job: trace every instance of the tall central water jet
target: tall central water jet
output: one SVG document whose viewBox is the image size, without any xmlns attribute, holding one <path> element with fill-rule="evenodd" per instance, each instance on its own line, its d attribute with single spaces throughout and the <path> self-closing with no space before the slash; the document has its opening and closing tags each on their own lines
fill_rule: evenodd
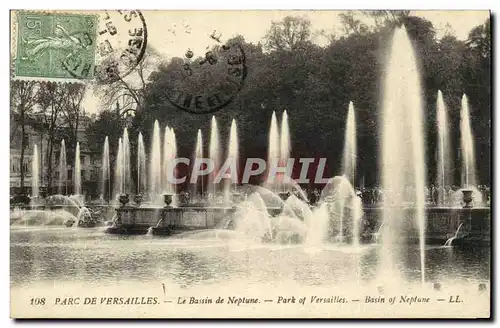
<svg viewBox="0 0 500 328">
<path fill-rule="evenodd" d="M 123 136 L 122 140 L 123 146 L 122 144 L 123 150 L 123 169 L 122 173 L 123 185 L 123 193 L 131 194 L 133 191 L 131 175 L 130 152 L 130 144 L 129 139 L 128 132 L 127 128 L 124 128 Z"/>
<path fill-rule="evenodd" d="M 171 158 L 176 160 L 177 156 L 177 146 L 175 130 L 172 127 L 170 135 L 171 149 Z M 171 190 L 172 194 L 177 192 L 175 183 L 171 183 Z M 172 169 L 172 173 L 175 178 L 177 175 L 176 167 L 174 166 Z M 177 206 L 177 200 L 175 197 L 172 204 L 172 206 Z"/>
<path fill-rule="evenodd" d="M 357 154 L 356 131 L 355 114 L 354 110 L 353 101 L 349 102 L 348 113 L 346 124 L 343 155 L 343 166 L 342 168 L 343 174 L 349 181 L 355 187 L 356 162 Z"/>
<path fill-rule="evenodd" d="M 81 172 L 80 151 L 80 145 L 77 141 L 75 153 L 74 175 L 74 194 L 77 195 L 81 195 Z"/>
<path fill-rule="evenodd" d="M 61 194 L 67 194 L 67 171 L 66 150 L 65 143 L 64 139 L 62 140 L 61 141 L 60 151 L 59 162 L 59 178 L 58 193 Z"/>
<path fill-rule="evenodd" d="M 343 175 L 346 177 L 353 187 L 355 187 L 356 166 L 357 158 L 356 126 L 354 107 L 352 100 L 348 107 L 348 113 L 346 123 L 343 154 L 343 167 L 342 165 Z M 353 239 L 352 244 L 357 246 L 359 243 L 359 219 L 356 215 L 352 215 L 352 229 Z M 343 232 L 343 216 L 340 219 L 340 231 Z M 353 204 L 350 204 L 352 208 Z"/>
<path fill-rule="evenodd" d="M 278 165 L 278 163 L 280 156 L 279 146 L 280 140 L 276 115 L 275 111 L 273 111 L 272 115 L 269 135 L 268 156 L 267 161 L 267 165 L 268 169 L 273 165 Z M 276 184 L 272 183 L 270 187 L 273 190 Z"/>
<path fill-rule="evenodd" d="M 35 198 L 39 196 L 39 180 L 40 176 L 39 167 L 39 156 L 37 146 L 35 143 L 33 151 L 32 166 L 32 177 L 31 181 L 32 189 L 32 197 L 36 197 Z"/>
<path fill-rule="evenodd" d="M 168 182 L 168 170 L 170 157 L 169 154 L 169 140 L 168 142 L 170 130 L 169 126 L 166 126 L 165 128 L 163 142 L 163 150 L 162 171 L 162 189 L 164 193 L 168 193 L 168 186 L 167 188 Z"/>
<path fill-rule="evenodd" d="M 173 162 L 176 156 L 175 134 L 172 128 L 167 127 L 165 131 L 164 146 L 164 153 L 163 157 L 164 165 L 163 172 L 165 179 L 164 183 L 163 188 L 166 193 L 175 193 L 175 188 L 173 183 L 170 177 L 170 175 L 174 174 Z"/>
<path fill-rule="evenodd" d="M 229 141 L 229 145 L 228 154 L 226 162 L 231 162 L 231 168 L 235 168 L 236 172 L 231 172 L 231 176 L 239 177 L 237 172 L 238 164 L 238 158 L 239 154 L 238 141 L 237 129 L 235 119 L 233 119 L 231 125 Z M 238 181 L 234 181 L 230 178 L 226 178 L 224 182 L 224 200 L 226 205 L 230 202 L 231 190 L 232 185 L 234 190 Z"/>
<path fill-rule="evenodd" d="M 109 202 L 109 200 L 111 196 L 110 185 L 110 174 L 109 151 L 109 143 L 108 136 L 105 137 L 105 138 L 102 156 L 102 160 L 101 183 L 101 195 L 103 199 L 108 199 Z"/>
<path fill-rule="evenodd" d="M 150 153 L 150 160 L 149 181 L 149 185 L 150 197 L 153 202 L 161 202 L 160 198 L 162 180 L 161 173 L 161 150 L 160 129 L 159 124 L 157 120 L 155 120 L 153 130 L 153 135 Z"/>
<path fill-rule="evenodd" d="M 209 157 L 213 164 L 213 169 L 209 176 L 209 192 L 215 197 L 217 190 L 214 181 L 215 177 L 217 173 L 220 168 L 220 151 L 219 134 L 217 122 L 214 115 L 211 121 L 210 137 L 209 150 Z"/>
<path fill-rule="evenodd" d="M 281 125 L 280 144 L 280 166 L 287 166 L 288 160 L 290 157 L 291 148 L 290 143 L 290 135 L 289 128 L 287 111 L 285 110 L 283 114 Z M 284 175 L 280 182 L 281 182 L 283 186 L 283 190 L 285 192 Z"/>
<path fill-rule="evenodd" d="M 146 153 L 144 143 L 143 136 L 141 132 L 139 132 L 138 137 L 138 141 L 137 164 L 137 194 L 141 194 L 146 192 L 147 179 L 146 166 Z"/>
<path fill-rule="evenodd" d="M 405 27 L 396 29 L 393 38 L 385 79 L 383 105 L 383 113 L 381 117 L 382 135 L 382 149 L 381 174 L 382 188 L 385 192 L 383 212 L 382 244 L 380 258 L 381 274 L 386 278 L 392 280 L 398 276 L 398 270 L 394 267 L 399 257 L 400 244 L 406 242 L 403 237 L 406 232 L 405 220 L 409 220 L 402 205 L 409 204 L 414 208 L 414 216 L 418 223 L 422 282 L 425 282 L 425 209 L 424 186 L 425 180 L 424 161 L 424 142 L 420 75 L 418 70 L 416 55 L 406 31 Z M 412 192 L 404 193 L 407 187 L 411 188 Z"/>
<path fill-rule="evenodd" d="M 119 138 L 118 143 L 117 155 L 116 156 L 115 164 L 114 185 L 113 200 L 116 200 L 116 195 L 122 194 L 124 192 L 123 187 L 123 167 L 124 169 L 123 160 L 123 145 L 122 138 Z"/>
<path fill-rule="evenodd" d="M 439 192 L 438 204 L 443 206 L 445 202 L 446 192 L 445 187 L 451 184 L 451 151 L 450 153 L 451 147 L 450 142 L 447 112 L 442 93 L 439 89 L 438 93 L 436 106 L 437 114 L 438 142 L 438 152 L 437 183 L 436 182 Z"/>
<path fill-rule="evenodd" d="M 198 128 L 197 137 L 194 160 L 194 165 L 198 165 L 199 161 L 203 159 L 203 142 L 202 133 L 200 129 L 199 130 Z M 200 199 L 203 199 L 204 189 L 204 181 L 203 176 L 197 176 L 197 177 L 196 181 L 191 181 L 194 182 L 194 194 L 195 196 L 198 192 L 198 181 L 200 181 Z M 194 170 L 198 170 L 202 171 L 204 167 L 201 167 L 202 163 L 199 167 L 195 167 Z"/>
<path fill-rule="evenodd" d="M 466 188 L 473 187 L 477 186 L 476 175 L 475 158 L 472 129 L 471 128 L 469 108 L 467 96 L 464 94 L 461 101 L 461 119 L 460 123 L 461 141 L 462 169 L 462 187 Z"/>
</svg>

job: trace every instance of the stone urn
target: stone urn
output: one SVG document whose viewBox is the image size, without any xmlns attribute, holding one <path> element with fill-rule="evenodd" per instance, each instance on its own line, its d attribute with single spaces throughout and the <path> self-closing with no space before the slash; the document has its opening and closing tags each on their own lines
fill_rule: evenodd
<svg viewBox="0 0 500 328">
<path fill-rule="evenodd" d="M 237 203 L 242 201 L 242 194 L 238 193 L 232 193 L 231 196 L 231 200 L 233 203 Z"/>
<path fill-rule="evenodd" d="M 173 195 L 171 194 L 165 194 L 163 195 L 164 201 L 164 203 L 167 205 L 164 207 L 170 207 L 171 204 L 173 200 Z"/>
<path fill-rule="evenodd" d="M 464 189 L 463 191 L 462 189 L 463 199 L 463 200 L 465 204 L 463 207 L 466 208 L 472 208 L 472 200 L 473 200 L 472 196 L 473 190 L 468 189 Z"/>
<path fill-rule="evenodd" d="M 123 207 L 129 203 L 129 195 L 127 194 L 120 194 L 119 197 L 119 201 L 122 205 L 122 207 Z"/>
<path fill-rule="evenodd" d="M 46 198 L 48 193 L 46 188 L 42 187 L 41 189 L 40 187 L 39 194 L 42 199 L 45 199 Z"/>
<path fill-rule="evenodd" d="M 284 191 L 280 192 L 278 194 L 280 198 L 284 201 L 285 201 L 289 198 L 290 194 L 290 192 Z"/>
<path fill-rule="evenodd" d="M 143 195 L 141 194 L 137 194 L 134 196 L 134 200 L 135 202 L 137 207 L 141 207 L 140 206 L 143 200 Z"/>
</svg>

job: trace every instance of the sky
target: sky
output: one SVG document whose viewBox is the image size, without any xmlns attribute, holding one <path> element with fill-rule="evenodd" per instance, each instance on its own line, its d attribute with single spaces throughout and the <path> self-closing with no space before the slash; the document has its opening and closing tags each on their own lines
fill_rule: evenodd
<svg viewBox="0 0 500 328">
<path fill-rule="evenodd" d="M 147 10 L 142 12 L 148 31 L 148 45 L 152 46 L 163 56 L 167 59 L 175 56 L 183 57 L 187 50 L 192 50 L 195 56 L 203 55 L 208 47 L 212 46 L 217 43 L 208 36 L 215 31 L 222 41 L 230 38 L 239 34 L 243 35 L 247 42 L 257 43 L 262 40 L 273 21 L 280 21 L 287 16 L 302 16 L 311 20 L 313 32 L 321 30 L 341 32 L 342 25 L 339 15 L 343 11 L 325 10 L 302 11 L 276 10 L 254 11 L 250 10 L 228 11 L 186 11 L 182 10 L 174 11 Z M 483 23 L 489 16 L 489 11 L 413 11 L 410 15 L 419 16 L 431 21 L 436 30 L 438 38 L 444 35 L 445 31 L 451 29 L 453 33 L 458 39 L 465 40 L 472 28 Z M 93 97 L 90 89 L 85 96 L 84 107 L 88 113 L 96 113 L 99 107 L 98 100 Z M 317 36 L 312 41 L 323 46 L 327 41 L 325 37 Z M 360 13 L 359 18 L 369 23 L 371 22 Z"/>
<path fill-rule="evenodd" d="M 203 51 L 210 41 L 208 35 L 215 30 L 222 34 L 222 39 L 228 39 L 238 34 L 244 35 L 246 41 L 256 43 L 263 39 L 272 22 L 281 20 L 287 16 L 306 16 L 312 23 L 312 30 L 329 30 L 341 28 L 341 21 L 339 15 L 343 11 L 275 11 L 269 10 L 267 11 L 172 11 L 167 13 L 158 11 L 144 11 L 143 15 L 148 26 L 148 42 L 167 56 L 182 56 L 188 48 Z M 443 35 L 447 22 L 452 28 L 457 38 L 466 39 L 469 31 L 474 27 L 483 23 L 489 15 L 489 11 L 415 11 L 410 14 L 422 17 L 432 22 L 437 31 L 439 37 Z M 324 40 L 316 39 L 317 43 L 322 44 Z M 358 18 L 362 19 L 364 15 L 360 13 Z"/>
</svg>

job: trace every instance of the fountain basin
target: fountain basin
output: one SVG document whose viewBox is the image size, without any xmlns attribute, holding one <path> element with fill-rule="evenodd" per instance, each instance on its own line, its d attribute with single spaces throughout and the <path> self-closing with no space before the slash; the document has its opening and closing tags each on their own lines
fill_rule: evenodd
<svg viewBox="0 0 500 328">
<path fill-rule="evenodd" d="M 146 234 L 150 228 L 155 235 L 171 235 L 192 230 L 215 229 L 220 222 L 236 211 L 235 207 L 219 207 L 215 206 L 209 207 L 149 207 L 141 208 L 125 206 L 116 209 L 118 219 L 113 226 L 107 230 L 108 233 L 121 234 Z M 461 237 L 454 240 L 454 245 L 490 245 L 490 208 L 459 208 L 433 207 L 425 209 L 426 223 L 425 228 L 426 244 L 443 245 L 449 237 L 455 233 L 459 226 L 463 223 Z M 360 228 L 361 241 L 365 243 L 373 243 L 382 223 L 383 211 L 382 207 L 364 209 L 363 221 Z M 415 218 L 416 208 L 403 207 L 402 232 L 405 241 L 409 243 L 418 244 L 419 240 L 419 230 Z M 268 214 L 272 217 L 281 214 L 282 208 L 267 208 Z"/>
<path fill-rule="evenodd" d="M 460 224 L 464 223 L 463 232 L 462 237 L 454 240 L 454 245 L 469 245 L 486 246 L 490 244 L 491 209 L 486 207 L 466 208 L 432 207 L 425 209 L 425 228 L 426 244 L 432 244 L 443 245 L 457 230 Z M 365 224 L 362 230 L 363 240 L 368 241 L 370 237 L 379 233 L 379 229 L 382 224 L 383 208 L 380 207 L 376 208 L 365 208 L 364 213 L 363 220 Z M 419 239 L 418 228 L 415 218 L 415 208 L 407 207 L 403 208 L 404 213 L 402 230 L 405 235 L 405 239 L 410 243 L 418 244 Z"/>
<path fill-rule="evenodd" d="M 221 221 L 236 211 L 234 207 L 213 206 L 209 207 L 195 207 L 191 206 L 187 207 L 145 207 L 141 208 L 124 206 L 116 209 L 117 218 L 113 226 L 106 230 L 107 233 L 116 234 L 147 234 L 150 227 L 154 235 L 170 235 L 193 230 L 212 229 L 216 228 Z M 268 212 L 271 216 L 279 214 L 282 208 L 268 208 Z"/>
</svg>

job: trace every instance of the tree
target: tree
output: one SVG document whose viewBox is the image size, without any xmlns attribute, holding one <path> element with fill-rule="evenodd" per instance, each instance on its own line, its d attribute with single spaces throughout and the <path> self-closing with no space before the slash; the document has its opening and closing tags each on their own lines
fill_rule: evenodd
<svg viewBox="0 0 500 328">
<path fill-rule="evenodd" d="M 367 25 L 363 23 L 360 19 L 356 18 L 355 13 L 356 12 L 351 11 L 347 11 L 349 12 L 339 14 L 343 27 L 343 31 L 345 35 L 356 34 L 364 34 L 368 33 L 369 29 Z"/>
<path fill-rule="evenodd" d="M 476 157 L 484 159 L 478 163 L 478 176 L 482 182 L 490 180 L 491 134 L 491 113 L 492 109 L 491 98 L 491 36 L 490 17 L 483 24 L 479 25 L 472 29 L 466 41 L 467 50 L 465 58 L 466 65 L 464 70 L 465 92 L 469 98 L 470 110 L 474 136 L 476 140 Z"/>
<path fill-rule="evenodd" d="M 488 18 L 484 24 L 477 26 L 470 31 L 467 39 L 466 44 L 470 49 L 476 52 L 483 58 L 487 59 L 491 57 L 491 35 L 490 18 Z"/>
<path fill-rule="evenodd" d="M 295 51 L 304 46 L 308 42 L 310 42 L 311 32 L 311 21 L 303 17 L 286 16 L 281 22 L 273 22 L 265 37 L 265 47 L 267 51 Z"/>
<path fill-rule="evenodd" d="M 81 121 L 81 119 L 85 114 L 84 110 L 82 106 L 82 102 L 85 95 L 86 89 L 85 84 L 75 83 L 64 85 L 64 91 L 66 95 L 66 103 L 62 111 L 62 116 L 69 130 L 68 133 L 68 144 L 72 149 L 76 149 L 77 138 L 77 134 Z"/>
<path fill-rule="evenodd" d="M 96 84 L 94 88 L 94 95 L 99 98 L 104 109 L 112 109 L 118 101 L 123 115 L 130 111 L 140 111 L 144 106 L 144 100 L 147 84 L 147 80 L 149 76 L 159 65 L 163 60 L 160 53 L 149 45 L 144 56 L 144 57 L 128 76 L 124 77 L 117 76 L 116 81 L 109 83 L 105 81 Z"/>
<path fill-rule="evenodd" d="M 31 114 L 37 98 L 38 86 L 36 81 L 12 81 L 11 86 L 11 99 L 13 112 L 12 115 L 15 119 L 15 121 L 21 128 L 21 143 L 20 166 L 20 180 L 21 188 L 24 188 L 25 171 L 24 162 L 25 148 L 26 150 L 27 142 L 26 127 L 28 118 Z M 11 141 L 12 143 L 13 134 L 11 134 Z"/>
<path fill-rule="evenodd" d="M 59 136 L 62 113 L 67 102 L 67 96 L 68 96 L 66 87 L 62 84 L 50 82 L 41 82 L 37 98 L 37 102 L 39 105 L 39 113 L 42 117 L 43 122 L 47 133 L 48 149 L 46 154 L 47 164 L 47 185 L 49 192 L 52 188 L 53 172 L 53 156 L 55 143 L 59 141 Z"/>
<path fill-rule="evenodd" d="M 400 26 L 409 15 L 411 11 L 407 10 L 376 10 L 372 11 L 365 11 L 363 12 L 365 15 L 374 19 L 376 29 L 379 31 L 388 27 Z"/>
</svg>

